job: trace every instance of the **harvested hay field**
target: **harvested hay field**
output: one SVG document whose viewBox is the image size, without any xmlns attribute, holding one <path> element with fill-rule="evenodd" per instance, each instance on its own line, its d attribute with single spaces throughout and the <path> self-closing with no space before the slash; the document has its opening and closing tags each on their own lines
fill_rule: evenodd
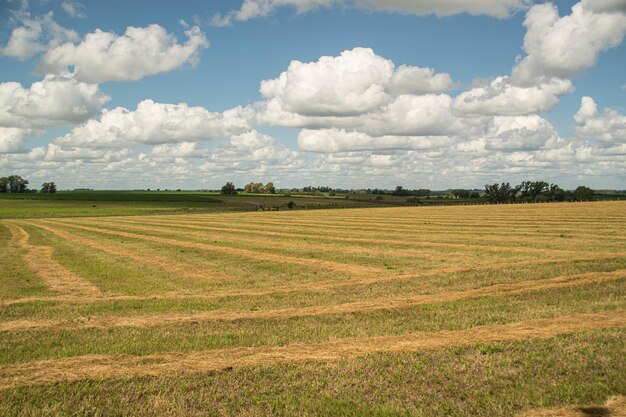
<svg viewBox="0 0 626 417">
<path fill-rule="evenodd" d="M 511 416 L 516 415 L 578 415 L 594 408 L 616 416 L 622 413 L 626 384 L 626 204 L 618 202 L 429 207 L 105 217 L 9 219 L 0 220 L 0 416 L 55 415 L 245 415 Z"/>
</svg>

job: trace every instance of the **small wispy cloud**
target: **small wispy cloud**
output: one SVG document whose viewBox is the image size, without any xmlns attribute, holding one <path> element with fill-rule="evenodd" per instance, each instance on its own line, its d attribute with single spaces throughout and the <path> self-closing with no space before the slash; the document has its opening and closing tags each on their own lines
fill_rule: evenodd
<svg viewBox="0 0 626 417">
<path fill-rule="evenodd" d="M 85 7 L 83 4 L 76 1 L 69 0 L 67 1 L 63 1 L 61 6 L 66 13 L 70 16 L 74 18 L 86 18 L 87 16 L 85 12 Z"/>
</svg>

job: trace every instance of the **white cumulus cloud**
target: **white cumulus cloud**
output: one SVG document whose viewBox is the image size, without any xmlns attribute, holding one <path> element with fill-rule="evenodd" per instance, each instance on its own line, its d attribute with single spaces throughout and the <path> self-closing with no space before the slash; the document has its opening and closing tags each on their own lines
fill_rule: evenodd
<svg viewBox="0 0 626 417">
<path fill-rule="evenodd" d="M 553 78 L 538 84 L 525 87 L 514 85 L 509 77 L 497 77 L 488 85 L 474 88 L 464 92 L 457 96 L 454 102 L 454 109 L 464 115 L 522 115 L 551 110 L 559 101 L 559 96 L 573 91 L 573 85 L 569 80 Z"/>
<path fill-rule="evenodd" d="M 177 42 L 175 35 L 168 33 L 161 25 L 153 24 L 146 27 L 128 27 L 125 33 L 120 36 L 114 33 L 97 30 L 86 35 L 79 44 L 68 42 L 48 50 L 38 63 L 37 70 L 41 73 L 61 73 L 73 69 L 74 75 L 79 81 L 94 82 L 102 82 L 111 80 L 124 81 L 138 80 L 146 76 L 173 70 L 187 63 L 193 64 L 197 62 L 200 50 L 209 46 L 204 33 L 196 26 L 185 31 L 188 40 L 182 44 Z"/>
<path fill-rule="evenodd" d="M 14 82 L 0 83 L 0 126 L 9 127 L 32 128 L 40 128 L 61 125 L 81 123 L 97 114 L 109 98 L 99 90 L 98 85 L 79 82 L 70 77 L 62 76 L 48 75 L 41 81 L 33 83 L 30 88 L 24 88 L 21 84 Z"/>
<path fill-rule="evenodd" d="M 52 11 L 43 16 L 33 18 L 27 13 L 18 13 L 18 20 L 21 24 L 21 26 L 14 28 L 6 46 L 0 48 L 0 54 L 13 57 L 23 60 L 26 60 L 37 54 L 54 47 L 64 42 L 78 40 L 79 36 L 75 31 L 64 28 L 54 21 Z"/>
<path fill-rule="evenodd" d="M 622 42 L 626 29 L 626 9 L 621 1 L 621 7 L 617 7 L 619 2 L 615 1 L 604 2 L 583 0 L 572 7 L 571 14 L 560 17 L 556 7 L 553 3 L 537 4 L 528 11 L 524 24 L 527 30 L 524 40 L 524 49 L 527 54 L 514 68 L 512 75 L 516 83 L 533 84 L 545 78 L 557 77 L 562 78 L 570 78 L 579 71 L 594 65 L 600 52 L 613 48 Z"/>
<path fill-rule="evenodd" d="M 401 66 L 396 69 L 393 62 L 378 55 L 370 48 L 356 48 L 342 52 L 338 57 L 324 56 L 315 62 L 305 63 L 293 60 L 286 71 L 277 78 L 261 82 L 260 93 L 271 102 L 270 107 L 307 117 L 345 117 L 365 114 L 391 102 L 394 96 L 401 94 L 423 94 L 444 91 L 450 88 L 453 84 L 449 74 L 443 73 L 436 74 L 433 69 L 407 66 Z"/>
<path fill-rule="evenodd" d="M 70 146 L 102 148 L 111 147 L 127 147 L 142 144 L 161 144 L 177 142 L 191 142 L 219 138 L 249 130 L 249 124 L 248 119 L 252 117 L 249 110 L 240 107 L 227 110 L 221 113 L 209 111 L 202 107 L 190 107 L 186 103 L 172 104 L 157 103 L 151 100 L 145 100 L 137 104 L 136 110 L 132 111 L 122 107 L 118 107 L 111 110 L 104 110 L 99 120 L 92 119 L 74 129 L 65 135 L 54 140 L 56 144 L 66 147 Z"/>
<path fill-rule="evenodd" d="M 581 100 L 581 105 L 579 110 L 574 116 L 577 125 L 576 130 L 578 136 L 596 139 L 609 144 L 626 143 L 626 116 L 622 114 L 616 109 L 605 109 L 603 114 L 599 114 L 595 101 L 590 97 L 585 96 Z"/>
</svg>

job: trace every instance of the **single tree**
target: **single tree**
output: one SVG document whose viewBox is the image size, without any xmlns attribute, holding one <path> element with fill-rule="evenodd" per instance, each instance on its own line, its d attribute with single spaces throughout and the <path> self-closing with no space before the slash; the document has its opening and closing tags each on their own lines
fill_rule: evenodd
<svg viewBox="0 0 626 417">
<path fill-rule="evenodd" d="M 593 199 L 593 196 L 594 192 L 591 188 L 584 186 L 579 186 L 574 190 L 573 197 L 574 195 L 574 200 L 579 201 L 588 201 Z"/>
<path fill-rule="evenodd" d="M 511 187 L 510 183 L 503 183 L 499 184 L 495 183 L 490 185 L 489 184 L 485 185 L 485 197 L 488 203 L 499 203 L 514 202 L 518 191 L 518 187 Z"/>
<path fill-rule="evenodd" d="M 232 182 L 227 182 L 221 189 L 221 194 L 228 195 L 232 195 L 237 194 L 236 188 Z"/>
<path fill-rule="evenodd" d="M 271 194 L 275 194 L 276 192 L 273 182 L 268 182 L 264 187 L 265 194 L 266 193 Z"/>
<path fill-rule="evenodd" d="M 547 190 L 546 194 L 549 201 L 564 201 L 566 196 L 566 194 L 564 190 L 560 188 L 557 184 L 550 184 Z"/>
<path fill-rule="evenodd" d="M 46 182 L 42 184 L 41 193 L 56 193 L 57 189 L 56 188 L 56 184 L 53 182 Z"/>
</svg>

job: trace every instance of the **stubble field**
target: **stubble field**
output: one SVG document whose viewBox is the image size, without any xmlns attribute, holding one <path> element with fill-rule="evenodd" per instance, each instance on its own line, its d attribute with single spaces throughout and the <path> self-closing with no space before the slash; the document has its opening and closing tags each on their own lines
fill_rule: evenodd
<svg viewBox="0 0 626 417">
<path fill-rule="evenodd" d="M 110 217 L 7 219 L 0 222 L 0 415 L 324 415 L 507 416 L 541 407 L 602 404 L 611 396 L 626 395 L 626 204 L 620 202 L 393 208 Z"/>
</svg>

